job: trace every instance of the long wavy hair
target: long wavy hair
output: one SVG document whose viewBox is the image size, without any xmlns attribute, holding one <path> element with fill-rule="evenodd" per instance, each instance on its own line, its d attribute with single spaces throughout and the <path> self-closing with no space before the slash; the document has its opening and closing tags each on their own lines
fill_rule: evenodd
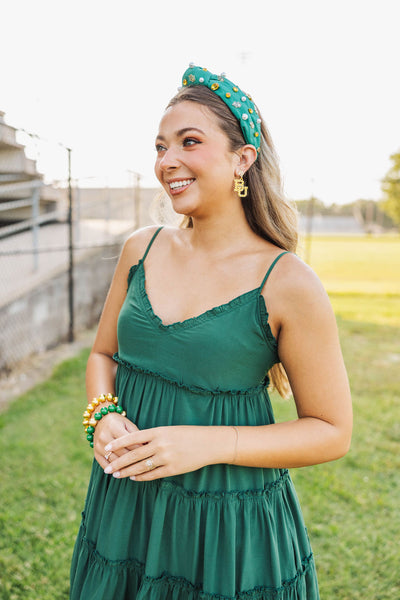
<svg viewBox="0 0 400 600">
<path fill-rule="evenodd" d="M 242 200 L 244 212 L 249 225 L 256 234 L 280 248 L 290 251 L 296 251 L 298 239 L 297 212 L 294 205 L 287 200 L 283 192 L 278 158 L 269 131 L 262 119 L 261 128 L 260 153 L 257 159 L 243 176 L 248 188 L 248 196 Z M 233 153 L 246 144 L 239 123 L 226 104 L 215 94 L 205 86 L 184 87 L 172 98 L 166 109 L 185 101 L 195 102 L 207 107 L 216 117 L 220 127 L 227 137 L 230 143 L 230 149 Z M 285 372 L 281 363 L 277 363 L 270 370 L 268 374 L 273 387 L 285 398 L 290 394 L 290 386 Z M 184 217 L 181 227 L 192 227 L 192 217 Z"/>
</svg>

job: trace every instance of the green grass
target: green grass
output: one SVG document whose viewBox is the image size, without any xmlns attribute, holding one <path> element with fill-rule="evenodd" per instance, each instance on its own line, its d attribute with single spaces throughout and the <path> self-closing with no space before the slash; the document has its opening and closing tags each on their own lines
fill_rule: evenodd
<svg viewBox="0 0 400 600">
<path fill-rule="evenodd" d="M 68 568 L 90 470 L 90 449 L 82 438 L 81 413 L 85 402 L 84 385 L 84 370 L 88 352 L 84 351 L 79 357 L 59 365 L 50 379 L 14 402 L 8 411 L 0 416 L 0 449 L 3 462 L 1 482 L 0 529 L 0 600 L 26 599 L 33 600 L 55 600 L 68 598 Z"/>
<path fill-rule="evenodd" d="M 377 324 L 387 325 L 400 326 L 400 295 L 388 294 L 335 293 L 331 292 L 329 295 L 335 313 L 344 319 Z"/>
<path fill-rule="evenodd" d="M 307 240 L 301 240 L 299 255 L 309 259 L 309 263 L 319 276 L 329 294 L 335 312 L 343 318 L 351 320 L 380 324 L 400 325 L 400 236 L 387 235 L 379 237 L 368 236 L 360 237 L 313 237 L 307 251 Z"/>
<path fill-rule="evenodd" d="M 308 255 L 310 264 L 320 277 L 328 292 L 343 293 L 384 294 L 393 294 L 400 295 L 400 236 L 388 236 L 375 237 L 370 236 L 356 237 L 312 237 Z M 307 240 L 301 240 L 299 255 L 307 258 Z"/>
<path fill-rule="evenodd" d="M 365 238 L 349 239 L 326 238 L 312 241 L 311 262 L 327 286 L 337 315 L 340 334 L 353 394 L 355 424 L 351 452 L 338 462 L 292 471 L 316 557 L 322 600 L 396 600 L 400 597 L 399 558 L 400 520 L 398 514 L 398 503 L 400 496 L 400 424 L 398 408 L 400 360 L 398 265 L 400 246 L 396 238 L 381 240 Z M 0 497 L 0 600 L 67 600 L 69 565 L 87 486 L 91 463 L 89 447 L 81 432 L 81 413 L 84 406 L 84 372 L 87 355 L 86 351 L 76 358 L 59 365 L 50 379 L 14 402 L 8 411 L 0 416 L 0 449 L 3 460 Z M 273 396 L 273 403 L 278 420 L 294 418 L 294 405 Z M 349 276 L 347 293 L 340 284 L 342 268 L 344 273 L 353 273 L 353 280 Z M 381 267 L 381 262 L 387 264 L 392 259 L 398 273 Z M 330 263 L 333 251 L 337 253 L 337 274 Z M 379 249 L 385 248 L 377 262 L 370 261 Z M 371 278 L 367 294 L 363 293 L 367 275 Z M 364 255 L 367 264 L 358 265 L 359 255 Z"/>
</svg>

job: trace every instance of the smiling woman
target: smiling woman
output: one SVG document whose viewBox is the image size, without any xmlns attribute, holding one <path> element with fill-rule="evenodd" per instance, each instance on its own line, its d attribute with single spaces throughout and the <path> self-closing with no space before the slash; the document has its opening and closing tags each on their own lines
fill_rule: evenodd
<svg viewBox="0 0 400 600">
<path fill-rule="evenodd" d="M 195 218 L 207 211 L 207 205 L 212 204 L 214 208 L 225 212 L 233 201 L 232 173 L 235 168 L 245 170 L 247 163 L 255 161 L 255 149 L 251 145 L 243 151 L 243 156 L 239 159 L 238 155 L 230 151 L 228 141 L 208 109 L 192 102 L 182 102 L 168 108 L 160 124 L 159 134 L 156 141 L 157 157 L 155 167 L 155 173 L 167 192 L 171 195 L 174 211 Z M 182 122 L 187 123 L 187 127 L 181 128 Z M 243 161 L 240 167 L 239 160 Z"/>
<path fill-rule="evenodd" d="M 297 238 L 293 210 L 283 197 L 275 152 L 265 125 L 251 98 L 225 77 L 192 65 L 183 76 L 183 88 L 171 101 L 162 118 L 156 140 L 156 175 L 171 199 L 175 211 L 183 216 L 183 227 L 147 228 L 133 234 L 124 246 L 104 308 L 87 368 L 87 395 L 90 401 L 83 422 L 94 450 L 93 472 L 71 567 L 71 600 L 181 600 L 244 599 L 317 600 L 319 595 L 312 549 L 288 469 L 339 459 L 349 448 L 352 423 L 350 394 L 332 310 L 317 276 L 294 255 Z M 275 424 L 268 392 L 270 382 L 284 395 L 290 384 L 297 410 L 297 420 Z"/>
</svg>

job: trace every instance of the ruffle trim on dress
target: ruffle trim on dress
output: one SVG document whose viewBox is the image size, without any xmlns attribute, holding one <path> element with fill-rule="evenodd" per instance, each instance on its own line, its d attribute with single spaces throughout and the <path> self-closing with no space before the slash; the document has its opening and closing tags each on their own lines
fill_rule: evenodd
<svg viewBox="0 0 400 600">
<path fill-rule="evenodd" d="M 267 484 L 261 489 L 242 490 L 200 491 L 189 489 L 183 487 L 173 481 L 164 479 L 160 483 L 160 492 L 172 493 L 177 494 L 186 498 L 198 500 L 212 500 L 219 501 L 223 500 L 232 501 L 255 500 L 264 499 L 274 493 L 282 489 L 290 478 L 289 471 L 285 469 L 281 471 L 281 475 L 275 480 Z"/>
<path fill-rule="evenodd" d="M 201 583 L 193 583 L 183 577 L 176 576 L 164 571 L 158 578 L 145 575 L 145 565 L 134 558 L 122 560 L 110 560 L 102 556 L 96 549 L 94 544 L 88 539 L 83 531 L 80 552 L 87 554 L 87 558 L 91 563 L 95 563 L 104 570 L 110 569 L 115 572 L 128 571 L 135 573 L 138 583 L 137 597 L 141 597 L 142 592 L 146 598 L 162 599 L 167 597 L 180 598 L 184 597 L 189 600 L 295 600 L 299 598 L 305 598 L 305 579 L 314 568 L 313 554 L 311 553 L 302 560 L 301 565 L 293 578 L 282 582 L 279 587 L 265 586 L 257 586 L 251 589 L 237 592 L 233 597 L 222 594 L 205 591 Z M 122 590 L 118 588 L 121 595 Z"/>
<path fill-rule="evenodd" d="M 140 259 L 137 264 L 134 265 L 130 267 L 129 274 L 128 272 L 127 285 L 128 289 L 129 289 L 130 283 L 140 264 L 143 262 L 142 259 Z"/>
<path fill-rule="evenodd" d="M 252 300 L 255 296 L 259 294 L 259 288 L 255 288 L 240 295 L 227 302 L 212 308 L 196 316 L 169 324 L 164 324 L 158 315 L 155 314 L 146 289 L 146 279 L 143 261 L 139 261 L 139 263 L 131 268 L 128 278 L 129 283 L 140 266 L 141 268 L 139 282 L 139 291 L 143 302 L 143 306 L 151 320 L 161 329 L 165 331 L 170 330 L 182 329 L 192 327 L 210 319 L 218 316 L 238 306 L 246 304 Z"/>
<path fill-rule="evenodd" d="M 261 322 L 261 326 L 266 340 L 270 345 L 275 352 L 277 351 L 278 345 L 277 341 L 271 330 L 269 322 L 269 314 L 267 310 L 265 301 L 264 297 L 260 293 L 259 300 L 259 311 Z"/>
<path fill-rule="evenodd" d="M 86 550 L 91 559 L 100 566 L 104 568 L 109 568 L 122 570 L 126 570 L 126 569 L 134 571 L 139 575 L 144 575 L 144 564 L 134 558 L 123 559 L 119 560 L 112 560 L 103 556 L 98 552 L 94 543 L 86 537 L 86 528 L 82 522 L 83 535 L 81 542 L 83 546 L 86 546 Z"/>
<path fill-rule="evenodd" d="M 197 323 L 201 323 L 208 319 L 219 315 L 236 306 L 242 305 L 250 301 L 256 292 L 258 295 L 260 320 L 260 324 L 264 335 L 267 342 L 276 353 L 278 344 L 276 339 L 272 332 L 269 322 L 269 314 L 266 307 L 265 300 L 261 293 L 260 288 L 256 288 L 240 295 L 228 302 L 210 309 L 199 315 L 185 320 L 167 325 L 164 325 L 161 320 L 154 312 L 147 293 L 145 285 L 146 281 L 145 276 L 143 259 L 140 259 L 137 263 L 130 268 L 128 276 L 128 289 L 132 279 L 139 268 L 142 268 L 139 287 L 145 310 L 153 321 L 163 330 L 170 330 L 189 327 Z"/>
<path fill-rule="evenodd" d="M 172 590 L 177 587 L 188 592 L 193 592 L 193 599 L 204 600 L 289 600 L 295 597 L 291 594 L 302 581 L 313 564 L 313 553 L 303 559 L 300 569 L 292 579 L 283 582 L 279 588 L 262 586 L 236 593 L 235 596 L 230 596 L 204 591 L 201 585 L 195 585 L 184 578 L 171 575 L 167 573 L 163 573 L 159 578 L 154 578 L 147 576 L 143 577 L 142 586 L 151 588 L 157 586 L 163 587 L 166 592 Z M 168 594 L 160 595 L 160 598 L 168 597 Z"/>
<path fill-rule="evenodd" d="M 122 366 L 130 370 L 157 378 L 167 383 L 194 393 L 196 394 L 217 396 L 220 395 L 232 395 L 247 396 L 255 394 L 265 390 L 269 383 L 268 377 L 265 378 L 263 382 L 256 386 L 242 390 L 224 390 L 217 388 L 211 390 L 200 386 L 187 385 L 161 374 L 128 362 L 120 358 L 117 352 L 113 356 L 113 360 Z"/>
</svg>

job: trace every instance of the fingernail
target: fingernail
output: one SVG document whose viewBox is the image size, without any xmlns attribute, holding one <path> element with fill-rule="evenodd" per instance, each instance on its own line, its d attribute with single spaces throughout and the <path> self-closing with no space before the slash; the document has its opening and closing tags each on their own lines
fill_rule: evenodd
<svg viewBox="0 0 400 600">
<path fill-rule="evenodd" d="M 104 473 L 106 474 L 110 474 L 112 471 L 112 466 L 110 465 L 108 466 L 104 469 Z"/>
<path fill-rule="evenodd" d="M 116 471 L 118 472 L 113 473 L 113 477 L 115 478 L 119 478 L 120 476 L 120 472 Z"/>
<path fill-rule="evenodd" d="M 130 476 L 130 480 L 135 481 L 136 479 L 136 477 L 134 476 Z"/>
<path fill-rule="evenodd" d="M 107 452 L 111 450 L 111 446 L 109 443 L 106 447 L 105 445 L 104 451 L 105 449 L 105 452 Z"/>
</svg>

